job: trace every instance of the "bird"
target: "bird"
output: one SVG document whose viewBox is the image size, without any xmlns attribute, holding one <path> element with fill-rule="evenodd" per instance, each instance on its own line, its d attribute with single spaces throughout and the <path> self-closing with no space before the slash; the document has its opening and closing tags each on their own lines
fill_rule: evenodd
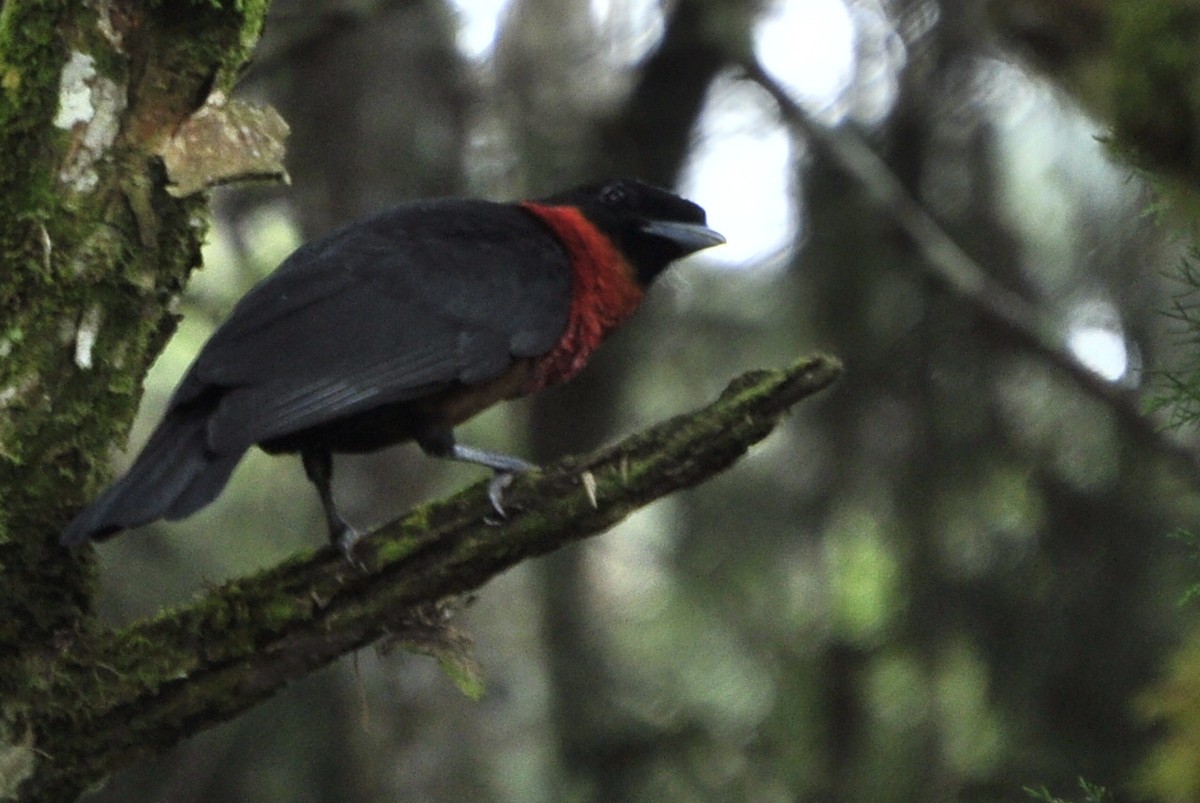
<svg viewBox="0 0 1200 803">
<path fill-rule="evenodd" d="M 634 313 L 648 288 L 673 261 L 726 240 L 708 225 L 702 206 L 666 190 L 629 178 L 594 183 L 537 199 L 510 203 L 458 198 L 418 200 L 347 224 L 298 248 L 242 298 L 208 339 L 174 390 L 163 416 L 127 472 L 78 513 L 61 532 L 61 543 L 70 548 L 159 520 L 183 519 L 216 499 L 244 454 L 255 444 L 269 454 L 297 454 L 320 499 L 331 543 L 348 556 L 360 534 L 339 514 L 332 493 L 333 453 L 366 453 L 413 440 L 428 455 L 482 465 L 495 472 L 487 490 L 493 507 L 503 515 L 502 492 L 515 474 L 534 467 L 522 459 L 457 443 L 453 427 L 501 401 L 532 394 L 575 377 L 608 335 Z"/>
</svg>

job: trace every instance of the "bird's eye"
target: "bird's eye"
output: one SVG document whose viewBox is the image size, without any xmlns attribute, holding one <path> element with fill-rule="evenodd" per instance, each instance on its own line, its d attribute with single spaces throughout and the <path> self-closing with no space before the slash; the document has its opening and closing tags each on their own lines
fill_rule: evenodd
<svg viewBox="0 0 1200 803">
<path fill-rule="evenodd" d="M 602 203 L 609 206 L 621 206 L 627 201 L 628 197 L 627 189 L 620 184 L 609 184 L 602 189 L 599 196 Z"/>
</svg>

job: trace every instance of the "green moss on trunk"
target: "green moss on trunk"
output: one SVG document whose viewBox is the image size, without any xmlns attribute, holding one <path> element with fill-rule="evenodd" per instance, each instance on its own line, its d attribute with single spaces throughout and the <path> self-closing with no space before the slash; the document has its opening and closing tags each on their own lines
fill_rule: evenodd
<svg viewBox="0 0 1200 803">
<path fill-rule="evenodd" d="M 144 5 L 8 0 L 0 5 L 0 364 L 0 611 L 0 753 L 24 739 L 32 714 L 25 692 L 36 688 L 47 660 L 70 633 L 87 628 L 91 575 L 88 553 L 68 553 L 57 544 L 57 533 L 75 508 L 108 477 L 107 456 L 124 439 L 140 398 L 142 378 L 175 326 L 169 305 L 200 261 L 200 248 L 208 223 L 205 197 L 174 198 L 165 191 L 166 178 L 156 151 L 163 137 L 191 114 L 215 86 L 228 91 L 248 58 L 262 28 L 267 2 Z"/>
</svg>

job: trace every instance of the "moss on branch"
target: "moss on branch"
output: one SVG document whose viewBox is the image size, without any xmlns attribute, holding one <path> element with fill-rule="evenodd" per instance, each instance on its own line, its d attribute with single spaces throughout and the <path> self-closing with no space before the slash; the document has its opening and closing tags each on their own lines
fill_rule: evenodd
<svg viewBox="0 0 1200 803">
<path fill-rule="evenodd" d="M 416 510 L 359 542 L 356 554 L 362 565 L 351 568 L 332 547 L 300 554 L 274 568 L 221 586 L 199 601 L 121 630 L 82 634 L 58 655 L 45 657 L 36 674 L 42 681 L 26 693 L 34 770 L 21 788 L 22 800 L 64 798 L 138 758 L 162 750 L 178 740 L 235 715 L 298 678 L 348 652 L 393 633 L 401 636 L 416 624 L 428 628 L 428 611 L 447 597 L 476 588 L 515 563 L 604 531 L 653 499 L 699 483 L 725 469 L 770 432 L 791 405 L 833 383 L 842 370 L 835 359 L 817 355 L 780 370 L 753 371 L 734 380 L 713 404 L 664 422 L 587 456 L 567 459 L 517 478 L 505 494 L 511 515 L 499 524 L 491 521 L 483 483 Z"/>
</svg>

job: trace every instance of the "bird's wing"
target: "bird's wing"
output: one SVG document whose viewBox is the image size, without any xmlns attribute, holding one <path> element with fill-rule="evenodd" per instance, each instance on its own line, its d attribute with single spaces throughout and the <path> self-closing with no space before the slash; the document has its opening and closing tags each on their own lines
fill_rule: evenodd
<svg viewBox="0 0 1200 803">
<path fill-rule="evenodd" d="M 209 446 L 220 454 L 325 423 L 380 405 L 432 393 L 457 383 L 476 384 L 500 375 L 516 358 L 538 356 L 552 349 L 566 325 L 570 302 L 570 268 L 565 253 L 541 226 L 517 208 L 477 202 L 454 202 L 453 207 L 406 207 L 344 229 L 300 249 L 238 304 L 200 353 L 172 399 L 172 406 L 183 406 L 215 389 L 222 399 L 209 421 Z"/>
</svg>

